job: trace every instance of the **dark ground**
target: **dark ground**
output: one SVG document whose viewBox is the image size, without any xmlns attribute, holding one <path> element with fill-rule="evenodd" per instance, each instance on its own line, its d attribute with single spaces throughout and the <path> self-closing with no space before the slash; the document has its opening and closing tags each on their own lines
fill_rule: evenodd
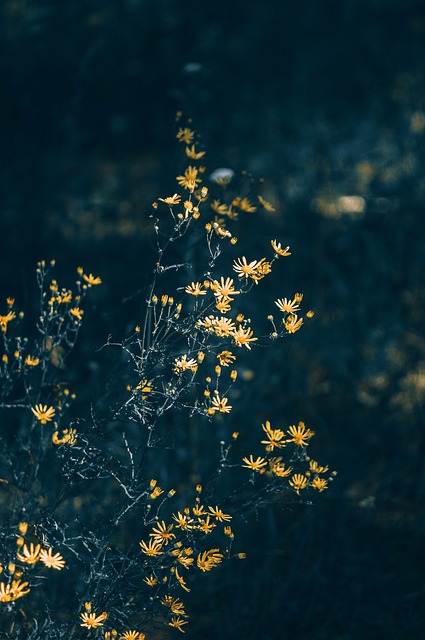
<svg viewBox="0 0 425 640">
<path fill-rule="evenodd" d="M 294 249 L 284 288 L 303 291 L 316 316 L 308 326 L 269 355 L 252 403 L 236 419 L 288 423 L 302 419 L 318 432 L 316 455 L 339 471 L 336 481 L 314 506 L 289 510 L 276 506 L 252 519 L 245 534 L 246 562 L 221 572 L 192 595 L 192 625 L 187 637 L 340 640 L 354 639 L 419 640 L 425 632 L 424 541 L 424 438 L 425 358 L 424 315 L 425 23 L 423 2 L 410 0 L 283 2 L 267 0 L 247 4 L 234 0 L 205 3 L 137 0 L 68 2 L 3 0 L 0 7 L 2 166 L 0 178 L 0 215 L 2 234 L 1 293 L 31 303 L 33 267 L 39 258 L 55 258 L 65 280 L 81 262 L 88 271 L 101 274 L 105 284 L 98 297 L 95 327 L 85 324 L 79 349 L 81 359 L 90 359 L 111 330 L 122 330 L 132 311 L 119 301 L 148 282 L 146 255 L 151 244 L 148 216 L 153 198 L 173 192 L 176 163 L 174 115 L 178 108 L 192 118 L 208 149 L 208 167 L 228 166 L 266 177 L 266 195 L 277 204 L 277 213 L 261 222 L 260 230 L 241 229 L 238 235 L 252 251 L 277 236 Z M 364 197 L 361 214 L 343 208 L 339 196 Z"/>
</svg>

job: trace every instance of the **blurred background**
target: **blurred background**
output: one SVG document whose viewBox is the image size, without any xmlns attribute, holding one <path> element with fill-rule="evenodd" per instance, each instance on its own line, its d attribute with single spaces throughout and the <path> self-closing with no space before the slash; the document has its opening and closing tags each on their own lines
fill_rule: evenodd
<svg viewBox="0 0 425 640">
<path fill-rule="evenodd" d="M 276 503 L 252 516 L 241 538 L 249 559 L 206 577 L 190 595 L 191 626 L 187 637 L 339 640 L 364 639 L 420 639 L 425 633 L 424 530 L 425 461 L 424 456 L 425 344 L 424 330 L 425 186 L 425 14 L 421 0 L 306 0 L 299 2 L 220 0 L 208 3 L 171 0 L 90 0 L 59 2 L 48 0 L 3 0 L 0 6 L 1 141 L 0 214 L 2 239 L 0 279 L 1 298 L 15 294 L 19 308 L 31 305 L 35 294 L 35 262 L 57 258 L 59 284 L 72 287 L 77 265 L 102 277 L 105 285 L 94 294 L 96 310 L 88 312 L 74 364 L 75 385 L 96 375 L 96 352 L 110 332 L 120 336 L 138 317 L 151 274 L 152 240 L 150 219 L 152 200 L 172 194 L 181 163 L 175 138 L 177 109 L 191 118 L 206 147 L 208 172 L 223 165 L 264 179 L 263 194 L 277 209 L 235 229 L 245 253 L 257 257 L 273 237 L 290 246 L 294 255 L 281 266 L 279 298 L 303 291 L 304 305 L 317 313 L 304 329 L 262 358 L 262 370 L 245 385 L 250 399 L 231 419 L 258 427 L 265 418 L 282 427 L 302 420 L 317 432 L 310 455 L 339 472 L 331 488 L 312 506 L 300 505 L 290 509 Z"/>
</svg>

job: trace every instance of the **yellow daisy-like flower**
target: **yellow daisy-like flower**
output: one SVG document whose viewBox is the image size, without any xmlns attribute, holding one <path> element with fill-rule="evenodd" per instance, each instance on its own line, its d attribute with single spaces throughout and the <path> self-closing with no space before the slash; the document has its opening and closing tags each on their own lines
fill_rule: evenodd
<svg viewBox="0 0 425 640">
<path fill-rule="evenodd" d="M 290 247 L 288 245 L 286 248 L 282 248 L 282 245 L 275 240 L 271 240 L 271 245 L 274 251 L 278 256 L 282 256 L 286 257 L 291 255 L 291 252 L 289 251 Z"/>
<path fill-rule="evenodd" d="M 46 405 L 37 404 L 34 408 L 32 406 L 31 409 L 35 416 L 42 424 L 46 424 L 47 422 L 52 420 L 55 414 L 55 409 L 51 406 L 49 407 Z"/>
<path fill-rule="evenodd" d="M 145 634 L 141 632 L 139 632 L 135 630 L 129 630 L 124 632 L 120 637 L 119 635 L 119 640 L 144 640 L 145 638 Z"/>
<path fill-rule="evenodd" d="M 158 579 L 153 575 L 145 577 L 143 581 L 149 586 L 151 587 L 155 586 L 158 582 Z"/>
<path fill-rule="evenodd" d="M 328 483 L 326 479 L 315 477 L 311 483 L 310 486 L 317 490 L 321 492 L 328 488 Z"/>
<path fill-rule="evenodd" d="M 267 262 L 265 258 L 262 258 L 258 263 L 254 271 L 250 276 L 256 284 L 268 274 L 272 271 L 271 263 Z"/>
<path fill-rule="evenodd" d="M 288 480 L 290 486 L 294 489 L 297 494 L 299 495 L 300 491 L 301 490 L 305 489 L 308 485 L 308 481 L 307 477 L 301 474 L 294 474 L 289 481 Z"/>
<path fill-rule="evenodd" d="M 222 562 L 223 558 L 223 554 L 219 552 L 219 549 L 210 549 L 209 551 L 205 551 L 197 555 L 197 565 L 200 570 L 204 572 L 210 571 L 215 567 Z"/>
<path fill-rule="evenodd" d="M 17 553 L 17 558 L 22 562 L 29 564 L 35 564 L 39 560 L 40 556 L 40 552 L 41 546 L 40 544 L 34 545 L 34 543 L 30 543 L 29 548 L 26 543 L 22 548 L 22 553 Z"/>
<path fill-rule="evenodd" d="M 298 319 L 297 315 L 293 314 L 286 319 L 283 319 L 283 323 L 288 333 L 294 333 L 299 330 L 303 323 L 303 318 Z"/>
<path fill-rule="evenodd" d="M 276 300 L 275 303 L 278 307 L 280 311 L 288 313 L 293 314 L 300 309 L 299 303 L 302 299 L 302 295 L 300 293 L 297 297 L 296 295 L 292 301 L 286 298 Z"/>
<path fill-rule="evenodd" d="M 191 191 L 193 191 L 202 180 L 196 176 L 198 176 L 198 169 L 189 165 L 185 171 L 184 175 L 177 176 L 176 179 L 180 186 Z"/>
<path fill-rule="evenodd" d="M 206 514 L 205 508 L 203 505 L 197 504 L 196 506 L 192 508 L 193 514 L 198 517 Z"/>
<path fill-rule="evenodd" d="M 232 334 L 235 344 L 239 347 L 245 346 L 248 350 L 252 350 L 251 349 L 250 343 L 258 340 L 259 339 L 253 336 L 253 330 L 249 328 L 244 329 L 241 324 L 236 332 L 235 330 Z"/>
<path fill-rule="evenodd" d="M 218 506 L 214 507 L 210 506 L 208 508 L 211 514 L 220 522 L 226 522 L 231 520 L 233 516 L 223 513 L 223 512 Z"/>
<path fill-rule="evenodd" d="M 288 428 L 288 434 L 292 436 L 291 440 L 298 446 L 305 447 L 308 445 L 308 441 L 314 434 L 314 432 L 305 426 L 304 422 L 299 421 L 298 426 L 293 425 Z"/>
<path fill-rule="evenodd" d="M 275 447 L 280 448 L 285 447 L 286 443 L 283 439 L 285 435 L 284 431 L 277 429 L 271 429 L 270 421 L 266 421 L 266 423 L 262 425 L 262 428 L 265 432 L 268 439 L 260 442 L 266 445 L 266 451 L 273 451 Z"/>
<path fill-rule="evenodd" d="M 310 459 L 309 464 L 310 470 L 314 473 L 318 474 L 325 473 L 329 470 L 329 466 L 328 465 L 324 466 L 319 465 L 316 461 Z"/>
<path fill-rule="evenodd" d="M 25 363 L 26 365 L 34 367 L 38 365 L 40 361 L 39 358 L 34 356 L 28 355 L 25 359 Z"/>
<path fill-rule="evenodd" d="M 217 359 L 218 359 L 221 366 L 228 366 L 233 363 L 236 359 L 236 356 L 233 355 L 231 351 L 225 350 L 223 351 L 217 355 Z"/>
<path fill-rule="evenodd" d="M 187 156 L 192 159 L 196 160 L 200 159 L 204 156 L 206 152 L 204 151 L 197 152 L 195 148 L 195 145 L 190 146 L 192 147 L 187 146 L 185 150 Z"/>
<path fill-rule="evenodd" d="M 244 255 L 242 258 L 239 258 L 233 262 L 233 270 L 237 273 L 239 278 L 243 278 L 247 279 L 255 273 L 256 268 L 258 264 L 258 260 L 254 260 L 248 263 Z"/>
<path fill-rule="evenodd" d="M 227 204 L 223 203 L 218 199 L 214 199 L 210 205 L 211 209 L 216 213 L 220 215 L 227 215 L 229 210 L 229 208 Z"/>
<path fill-rule="evenodd" d="M 172 196 L 164 198 L 158 198 L 158 200 L 163 202 L 168 205 L 172 206 L 173 205 L 179 204 L 181 200 L 181 196 L 176 193 Z"/>
<path fill-rule="evenodd" d="M 88 613 L 87 612 L 80 614 L 81 621 L 80 626 L 90 629 L 99 628 L 97 627 L 103 626 L 104 620 L 108 617 L 106 611 L 97 616 L 96 613 Z"/>
<path fill-rule="evenodd" d="M 195 297 L 202 296 L 206 295 L 207 291 L 204 289 L 202 284 L 198 282 L 193 282 L 185 288 L 185 293 L 195 296 Z"/>
<path fill-rule="evenodd" d="M 65 561 L 59 552 L 54 554 L 51 548 L 47 550 L 43 549 L 40 552 L 39 558 L 43 564 L 49 568 L 52 568 L 58 570 L 62 570 L 65 565 Z"/>
<path fill-rule="evenodd" d="M 176 137 L 179 142 L 183 142 L 187 144 L 188 144 L 192 143 L 194 135 L 194 131 L 190 130 L 190 129 L 186 127 L 184 128 L 180 128 L 176 136 Z"/>
<path fill-rule="evenodd" d="M 263 468 L 267 466 L 267 462 L 264 458 L 259 456 L 254 460 L 252 453 L 249 457 L 249 460 L 246 456 L 242 459 L 246 464 L 240 465 L 243 467 L 248 468 L 254 471 L 258 472 L 262 472 Z"/>
<path fill-rule="evenodd" d="M 69 309 L 69 313 L 74 317 L 78 319 L 76 320 L 82 321 L 82 318 L 84 311 L 77 307 L 76 307 Z"/>
<path fill-rule="evenodd" d="M 172 517 L 176 522 L 176 527 L 181 529 L 184 530 L 189 530 L 193 529 L 194 525 L 193 524 L 194 520 L 184 513 L 183 515 L 180 511 L 176 513 L 178 514 L 173 514 Z"/>
<path fill-rule="evenodd" d="M 219 337 L 224 337 L 233 335 L 234 330 L 235 332 L 236 327 L 234 323 L 230 318 L 222 317 L 215 317 L 212 324 L 214 333 Z"/>
<path fill-rule="evenodd" d="M 236 290 L 233 285 L 233 279 L 221 277 L 219 282 L 216 280 L 214 280 L 211 286 L 215 296 L 218 300 L 229 299 L 233 296 L 240 294 L 240 291 Z"/>
<path fill-rule="evenodd" d="M 148 556 L 153 557 L 159 556 L 163 554 L 162 547 L 162 542 L 158 542 L 153 539 L 150 539 L 148 545 L 146 542 L 142 541 L 139 542 L 143 553 Z"/>
<path fill-rule="evenodd" d="M 224 298 L 217 302 L 215 306 L 218 311 L 222 314 L 227 313 L 231 310 L 231 306 L 230 303 L 233 302 L 233 299 L 226 299 Z"/>
<path fill-rule="evenodd" d="M 223 413 L 228 413 L 232 410 L 232 406 L 227 404 L 229 399 L 225 397 L 221 398 L 217 393 L 212 400 L 212 403 L 210 409 L 213 413 L 217 411 Z"/>
<path fill-rule="evenodd" d="M 199 523 L 197 528 L 204 533 L 207 534 L 211 533 L 212 531 L 216 526 L 216 524 L 210 521 L 211 517 L 210 515 L 207 515 L 205 519 L 199 519 Z"/>
<path fill-rule="evenodd" d="M 183 633 L 185 633 L 186 632 L 182 629 L 183 625 L 188 624 L 188 622 L 178 616 L 174 616 L 171 620 L 168 624 L 168 625 L 177 629 Z"/>
<path fill-rule="evenodd" d="M 170 541 L 176 537 L 175 534 L 171 533 L 173 526 L 172 524 L 167 526 L 165 522 L 164 521 L 157 523 L 157 527 L 152 529 L 152 533 L 149 534 L 152 538 L 155 543 L 164 544 L 165 542 L 166 546 Z"/>
<path fill-rule="evenodd" d="M 22 582 L 19 580 L 12 580 L 11 584 L 7 584 L 3 582 L 0 582 L 0 602 L 9 602 L 14 601 L 24 596 L 29 593 L 28 582 Z"/>
<path fill-rule="evenodd" d="M 16 313 L 12 311 L 10 311 L 5 315 L 0 315 L 0 325 L 1 331 L 6 332 L 7 330 L 7 326 L 10 321 L 16 318 Z"/>
<path fill-rule="evenodd" d="M 83 274 L 83 278 L 87 283 L 88 287 L 93 286 L 99 285 L 103 282 L 102 281 L 100 277 L 96 277 L 92 274 L 90 273 L 89 275 Z"/>
<path fill-rule="evenodd" d="M 270 458 L 268 462 L 269 464 L 269 468 L 272 473 L 278 477 L 285 477 L 289 476 L 292 472 L 292 467 L 285 468 L 285 464 L 281 462 L 282 458 L 280 457 L 276 457 L 274 458 Z"/>
<path fill-rule="evenodd" d="M 271 204 L 270 202 L 265 199 L 260 195 L 258 195 L 258 200 L 265 210 L 269 212 L 275 212 L 276 210 Z"/>
<path fill-rule="evenodd" d="M 192 373 L 196 373 L 198 366 L 198 364 L 196 360 L 192 358 L 187 359 L 187 355 L 183 355 L 182 357 L 175 360 L 174 371 L 179 376 L 182 372 L 190 370 Z"/>
<path fill-rule="evenodd" d="M 236 207 L 245 212 L 255 212 L 256 210 L 256 206 L 255 206 L 250 202 L 248 198 L 235 197 L 231 204 Z"/>
</svg>

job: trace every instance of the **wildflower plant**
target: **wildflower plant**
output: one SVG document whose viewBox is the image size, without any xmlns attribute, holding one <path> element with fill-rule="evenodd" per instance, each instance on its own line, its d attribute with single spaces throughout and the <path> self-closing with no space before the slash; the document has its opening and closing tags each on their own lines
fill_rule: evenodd
<svg viewBox="0 0 425 640">
<path fill-rule="evenodd" d="M 107 340 L 103 348 L 118 351 L 119 369 L 102 397 L 93 402 L 86 417 L 70 418 L 75 393 L 68 388 L 65 363 L 85 319 L 86 296 L 103 281 L 79 267 L 74 289 L 61 288 L 51 274 L 55 263 L 40 262 L 36 268 L 40 296 L 35 338 L 23 338 L 17 334 L 23 315 L 7 297 L 0 319 L 2 339 L 0 410 L 15 415 L 19 437 L 11 443 L 4 439 L 1 449 L 0 508 L 3 515 L 0 542 L 0 616 L 7 638 L 90 638 L 142 640 L 160 628 L 183 633 L 189 628 L 190 592 L 205 574 L 219 570 L 221 563 L 246 557 L 236 544 L 240 516 L 276 493 L 286 503 L 327 490 L 332 474 L 306 453 L 314 432 L 302 422 L 277 429 L 267 419 L 258 431 L 258 449 L 244 451 L 244 433 L 233 432 L 231 415 L 238 401 L 239 366 L 259 348 L 298 331 L 312 312 L 301 314 L 302 293 L 278 292 L 275 302 L 279 315 L 263 312 L 270 331 L 260 333 L 249 316 L 247 299 L 259 297 L 262 283 L 292 251 L 273 238 L 259 255 L 234 254 L 238 241 L 232 228 L 241 217 L 275 209 L 266 199 L 231 184 L 235 174 L 226 168 L 214 171 L 206 183 L 205 150 L 189 123 L 179 121 L 176 137 L 183 150 L 183 164 L 171 196 L 166 194 L 154 201 L 152 219 L 156 253 L 144 311 L 124 338 Z M 199 464 L 206 450 L 213 462 Z"/>
</svg>

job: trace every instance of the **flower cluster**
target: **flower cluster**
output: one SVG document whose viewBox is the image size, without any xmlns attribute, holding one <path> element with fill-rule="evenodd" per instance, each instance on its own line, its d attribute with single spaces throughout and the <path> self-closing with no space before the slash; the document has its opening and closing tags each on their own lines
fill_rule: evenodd
<svg viewBox="0 0 425 640">
<path fill-rule="evenodd" d="M 270 421 L 266 421 L 262 426 L 265 435 L 261 443 L 265 449 L 264 453 L 254 458 L 253 454 L 243 457 L 241 466 L 250 470 L 254 476 L 257 473 L 265 476 L 273 483 L 273 487 L 279 491 L 283 488 L 282 484 L 276 484 L 277 479 L 285 478 L 287 483 L 286 488 L 290 487 L 298 496 L 302 490 L 310 488 L 320 492 L 328 488 L 330 482 L 336 473 L 334 471 L 327 479 L 322 476 L 329 471 L 328 465 L 324 466 L 307 456 L 306 451 L 311 439 L 316 434 L 301 421 L 296 425 L 291 425 L 286 432 L 279 428 L 273 430 Z M 282 456 L 271 455 L 274 451 L 288 447 L 287 461 L 284 461 Z M 300 469 L 301 464 L 304 468 Z"/>
</svg>

